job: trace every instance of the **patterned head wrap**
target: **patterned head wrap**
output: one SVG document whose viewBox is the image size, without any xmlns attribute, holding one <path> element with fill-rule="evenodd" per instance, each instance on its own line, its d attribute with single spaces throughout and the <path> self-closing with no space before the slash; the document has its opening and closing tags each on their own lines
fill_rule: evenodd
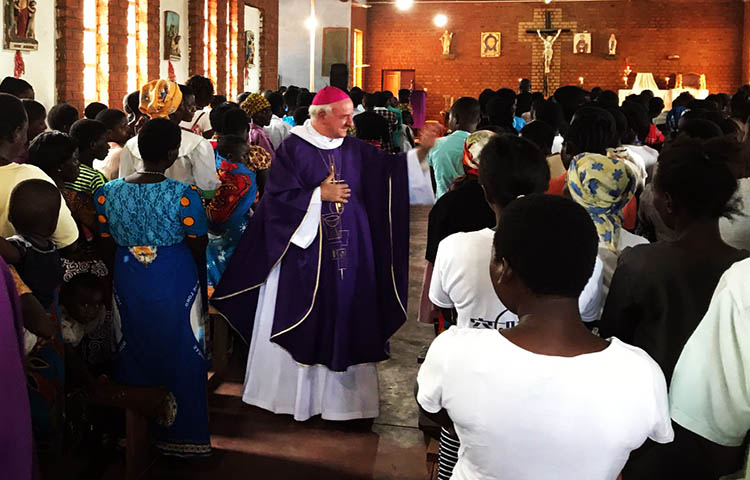
<svg viewBox="0 0 750 480">
<path fill-rule="evenodd" d="M 583 153 L 573 159 L 568 170 L 567 183 L 572 199 L 585 208 L 594 222 L 601 241 L 612 251 L 616 251 L 619 234 L 624 222 L 623 210 L 634 194 L 637 180 L 629 161 L 610 155 L 606 156 L 599 154 Z"/>
<path fill-rule="evenodd" d="M 146 84 L 141 88 L 140 97 L 140 111 L 151 118 L 164 118 L 168 117 L 177 111 L 182 101 L 182 94 L 177 83 L 167 80 L 155 80 Z"/>
<path fill-rule="evenodd" d="M 257 93 L 251 93 L 247 98 L 241 105 L 241 109 L 251 118 L 258 113 L 267 108 L 270 108 L 270 104 L 266 98 L 262 95 Z"/>
<path fill-rule="evenodd" d="M 479 154 L 484 147 L 495 134 L 494 132 L 487 130 L 480 130 L 469 135 L 464 142 L 463 167 L 467 175 L 473 175 L 478 176 L 478 172 L 480 160 Z"/>
<path fill-rule="evenodd" d="M 687 111 L 686 107 L 679 106 L 675 107 L 668 113 L 666 121 L 670 131 L 675 132 L 679 129 L 679 121 L 683 114 Z"/>
</svg>

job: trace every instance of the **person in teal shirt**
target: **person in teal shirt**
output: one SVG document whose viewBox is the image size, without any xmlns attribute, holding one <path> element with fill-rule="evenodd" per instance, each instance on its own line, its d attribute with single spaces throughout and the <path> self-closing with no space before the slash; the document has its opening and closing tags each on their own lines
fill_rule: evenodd
<svg viewBox="0 0 750 480">
<path fill-rule="evenodd" d="M 449 112 L 448 127 L 452 133 L 438 140 L 428 156 L 428 163 L 432 169 L 436 186 L 436 200 L 446 193 L 455 179 L 464 175 L 462 163 L 465 139 L 475 131 L 480 119 L 480 105 L 477 99 L 469 97 L 463 97 L 456 100 Z"/>
</svg>

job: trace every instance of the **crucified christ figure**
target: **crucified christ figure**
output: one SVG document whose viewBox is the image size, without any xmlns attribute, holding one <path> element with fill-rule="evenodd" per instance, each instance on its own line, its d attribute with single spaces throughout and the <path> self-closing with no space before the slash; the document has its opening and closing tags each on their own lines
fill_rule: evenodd
<svg viewBox="0 0 750 480">
<path fill-rule="evenodd" d="M 550 34 L 545 38 L 541 35 L 541 31 L 537 29 L 537 34 L 544 44 L 544 50 L 543 54 L 544 56 L 545 74 L 549 74 L 553 56 L 554 52 L 553 49 L 553 45 L 560 35 L 562 31 L 560 28 L 554 38 Z"/>
</svg>

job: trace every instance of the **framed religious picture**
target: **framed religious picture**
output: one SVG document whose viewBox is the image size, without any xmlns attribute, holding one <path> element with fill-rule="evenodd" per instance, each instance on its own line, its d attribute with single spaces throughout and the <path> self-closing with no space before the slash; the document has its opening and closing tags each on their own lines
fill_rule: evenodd
<svg viewBox="0 0 750 480">
<path fill-rule="evenodd" d="M 181 58 L 180 42 L 181 38 L 180 31 L 180 18 L 178 13 L 171 11 L 165 11 L 164 45 L 164 60 L 179 61 Z"/>
<path fill-rule="evenodd" d="M 592 44 L 591 33 L 587 32 L 581 33 L 575 33 L 574 38 L 573 45 L 575 54 L 592 54 Z"/>
<path fill-rule="evenodd" d="M 321 76 L 330 77 L 331 65 L 339 63 L 349 64 L 348 51 L 349 28 L 323 28 L 322 45 L 322 69 Z"/>
<path fill-rule="evenodd" d="M 3 0 L 4 33 L 3 37 L 3 45 L 5 49 L 21 51 L 30 51 L 38 49 L 38 43 L 35 37 L 35 15 L 37 7 L 37 0 Z"/>
<path fill-rule="evenodd" d="M 245 67 L 248 68 L 252 67 L 255 63 L 255 33 L 251 30 L 246 30 L 245 33 Z"/>
<path fill-rule="evenodd" d="M 481 35 L 481 46 L 480 44 L 481 57 L 487 57 L 492 58 L 501 56 L 501 32 L 482 32 Z"/>
</svg>

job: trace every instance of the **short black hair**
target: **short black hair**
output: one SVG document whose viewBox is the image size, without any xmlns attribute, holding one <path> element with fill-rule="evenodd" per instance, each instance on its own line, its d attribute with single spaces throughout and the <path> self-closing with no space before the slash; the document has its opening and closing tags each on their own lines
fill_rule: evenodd
<svg viewBox="0 0 750 480">
<path fill-rule="evenodd" d="M 550 154 L 553 146 L 555 135 L 554 129 L 543 121 L 539 120 L 536 120 L 524 126 L 520 133 L 522 138 L 526 138 L 536 145 L 541 150 L 543 154 Z"/>
<path fill-rule="evenodd" d="M 543 121 L 554 129 L 555 133 L 559 133 L 565 124 L 566 124 L 562 108 L 558 103 L 551 99 L 549 100 L 543 100 L 534 104 L 534 119 Z"/>
<path fill-rule="evenodd" d="M 567 122 L 571 122 L 573 116 L 580 106 L 586 102 L 586 92 L 578 86 L 563 86 L 557 89 L 554 94 L 554 99 L 562 106 L 564 115 Z"/>
<path fill-rule="evenodd" d="M 615 136 L 616 142 L 621 142 L 625 138 L 628 131 L 628 121 L 626 116 L 622 112 L 619 107 L 605 108 L 611 114 L 615 121 L 616 138 Z"/>
<path fill-rule="evenodd" d="M 70 136 L 77 142 L 79 150 L 86 150 L 90 148 L 91 144 L 97 141 L 101 136 L 105 135 L 108 129 L 106 125 L 101 121 L 88 119 L 82 119 L 75 122 L 70 129 Z"/>
<path fill-rule="evenodd" d="M 620 109 L 625 116 L 628 122 L 628 126 L 635 134 L 641 142 L 645 142 L 650 130 L 651 120 L 648 115 L 647 109 L 640 102 L 630 101 L 625 101 Z"/>
<path fill-rule="evenodd" d="M 280 93 L 276 92 L 270 92 L 266 97 L 270 105 L 272 113 L 278 116 L 282 116 L 284 111 L 284 101 L 283 97 Z"/>
<path fill-rule="evenodd" d="M 0 140 L 8 140 L 15 131 L 23 126 L 28 120 L 26 111 L 20 99 L 12 95 L 4 93 L 0 93 L 0 111 L 3 113 L 0 116 Z"/>
<path fill-rule="evenodd" d="M 213 83 L 210 79 L 200 75 L 192 75 L 186 82 L 186 86 L 190 88 L 196 99 L 196 103 L 200 105 L 209 105 L 214 95 L 214 87 Z M 183 90 L 183 95 L 187 95 L 186 94 Z"/>
<path fill-rule="evenodd" d="M 299 107 L 294 111 L 293 116 L 294 121 L 296 125 L 300 126 L 304 124 L 309 118 L 309 107 Z"/>
<path fill-rule="evenodd" d="M 179 84 L 178 86 L 182 95 L 183 101 L 184 102 L 185 97 L 190 96 L 195 96 L 195 93 L 193 89 L 187 85 Z"/>
<path fill-rule="evenodd" d="M 596 153 L 604 155 L 607 149 L 616 146 L 616 125 L 614 117 L 608 111 L 598 107 L 584 107 L 577 111 L 569 128 L 565 136 L 565 143 L 574 145 L 576 154 L 583 153 Z"/>
<path fill-rule="evenodd" d="M 491 203 L 505 207 L 521 195 L 526 195 L 545 192 L 549 187 L 550 173 L 548 164 L 545 157 L 540 149 L 530 141 L 514 135 L 503 134 L 492 137 L 479 154 L 479 182 L 483 186 L 487 200 Z"/>
<path fill-rule="evenodd" d="M 740 90 L 732 97 L 730 104 L 732 117 L 738 119 L 743 122 L 747 122 L 750 117 L 750 96 L 746 91 Z"/>
<path fill-rule="evenodd" d="M 650 119 L 652 119 L 660 115 L 664 111 L 665 105 L 664 100 L 659 97 L 653 97 L 649 102 L 648 110 Z"/>
<path fill-rule="evenodd" d="M 0 84 L 0 93 L 4 93 L 12 95 L 17 97 L 24 92 L 28 90 L 33 90 L 32 85 L 24 80 L 9 76 L 4 78 Z"/>
<path fill-rule="evenodd" d="M 181 140 L 181 131 L 180 127 L 171 121 L 165 118 L 152 119 L 145 123 L 138 136 L 138 146 L 141 157 L 144 162 L 152 163 L 156 163 L 165 158 L 169 151 L 179 148 Z"/>
<path fill-rule="evenodd" d="M 349 96 L 352 101 L 355 108 L 361 104 L 365 96 L 365 92 L 358 87 L 353 87 L 349 92 Z"/>
<path fill-rule="evenodd" d="M 96 116 L 96 120 L 101 122 L 110 130 L 116 127 L 123 119 L 127 119 L 126 113 L 120 110 L 116 109 L 107 109 L 102 111 Z"/>
<path fill-rule="evenodd" d="M 659 156 L 657 173 L 654 182 L 655 188 L 670 195 L 674 202 L 692 217 L 698 219 L 717 219 L 737 212 L 737 205 L 732 200 L 738 187 L 736 179 L 729 167 L 730 155 L 726 148 L 707 148 L 704 142 L 694 139 L 683 139 L 677 141 L 664 150 Z"/>
<path fill-rule="evenodd" d="M 620 105 L 618 94 L 610 90 L 606 90 L 601 92 L 596 99 L 596 103 L 603 108 L 616 108 Z"/>
<path fill-rule="evenodd" d="M 214 95 L 209 105 L 210 105 L 211 109 L 212 109 L 228 101 L 227 97 L 223 95 Z"/>
<path fill-rule="evenodd" d="M 400 103 L 409 103 L 411 95 L 411 91 L 408 89 L 400 89 L 398 92 L 398 98 Z"/>
<path fill-rule="evenodd" d="M 106 110 L 108 108 L 105 104 L 98 102 L 92 102 L 85 107 L 84 112 L 84 118 L 89 119 L 95 119 L 98 114 L 102 111 Z"/>
<path fill-rule="evenodd" d="M 235 135 L 224 135 L 218 139 L 217 146 L 217 153 L 226 159 L 230 153 L 234 153 L 241 145 L 248 146 L 247 138 L 241 136 Z"/>
<path fill-rule="evenodd" d="M 37 120 L 46 118 L 47 113 L 45 107 L 41 103 L 34 100 L 28 99 L 22 99 L 21 101 L 26 112 L 29 122 L 32 122 Z"/>
<path fill-rule="evenodd" d="M 28 163 L 38 167 L 52 178 L 65 162 L 69 161 L 78 148 L 78 144 L 69 134 L 56 130 L 42 133 L 32 140 L 29 149 Z"/>
<path fill-rule="evenodd" d="M 478 100 L 472 97 L 461 97 L 454 102 L 451 108 L 451 112 L 463 122 L 466 121 L 479 121 L 481 114 L 480 104 L 479 104 Z"/>
<path fill-rule="evenodd" d="M 221 134 L 224 135 L 236 135 L 245 134 L 249 129 L 250 119 L 246 113 L 240 108 L 232 108 L 225 112 L 223 119 L 223 126 Z"/>
<path fill-rule="evenodd" d="M 283 95 L 285 103 L 287 106 L 287 110 L 288 114 L 292 114 L 297 106 L 297 101 L 299 94 L 299 89 L 291 85 Z"/>
<path fill-rule="evenodd" d="M 535 294 L 578 298 L 594 271 L 599 240 L 593 221 L 584 208 L 567 198 L 554 195 L 530 195 L 515 201 L 503 210 L 494 238 L 495 262 L 499 263 L 504 259 L 527 287 Z M 550 248 L 549 235 L 555 236 L 554 248 Z"/>
<path fill-rule="evenodd" d="M 723 133 L 720 127 L 712 121 L 701 118 L 688 118 L 681 120 L 679 127 L 679 133 L 690 138 L 693 138 L 705 140 L 722 136 Z"/>
<path fill-rule="evenodd" d="M 55 222 L 59 214 L 62 198 L 56 185 L 47 180 L 37 179 L 30 179 L 21 182 L 15 186 L 11 193 L 8 206 L 8 219 L 18 233 L 25 234 L 34 232 L 40 227 L 41 219 L 50 219 L 50 215 L 54 215 Z"/>
<path fill-rule="evenodd" d="M 236 103 L 240 105 L 251 95 L 251 92 L 242 92 L 237 96 Z"/>
<path fill-rule="evenodd" d="M 70 128 L 75 121 L 79 119 L 79 113 L 77 109 L 69 104 L 65 103 L 61 103 L 52 107 L 48 113 L 47 122 L 49 126 L 52 130 L 57 130 L 68 134 Z"/>
<path fill-rule="evenodd" d="M 301 91 L 298 97 L 297 102 L 297 107 L 309 107 L 312 103 L 312 102 L 316 94 L 308 91 Z"/>
<path fill-rule="evenodd" d="M 145 115 L 140 111 L 140 91 L 135 91 L 126 95 L 125 99 L 125 103 L 132 113 L 137 117 Z"/>
<path fill-rule="evenodd" d="M 209 115 L 209 119 L 213 129 L 219 134 L 224 134 L 224 118 L 226 114 L 229 110 L 235 109 L 239 109 L 239 107 L 229 102 L 226 102 L 213 108 L 212 109 Z"/>
</svg>

